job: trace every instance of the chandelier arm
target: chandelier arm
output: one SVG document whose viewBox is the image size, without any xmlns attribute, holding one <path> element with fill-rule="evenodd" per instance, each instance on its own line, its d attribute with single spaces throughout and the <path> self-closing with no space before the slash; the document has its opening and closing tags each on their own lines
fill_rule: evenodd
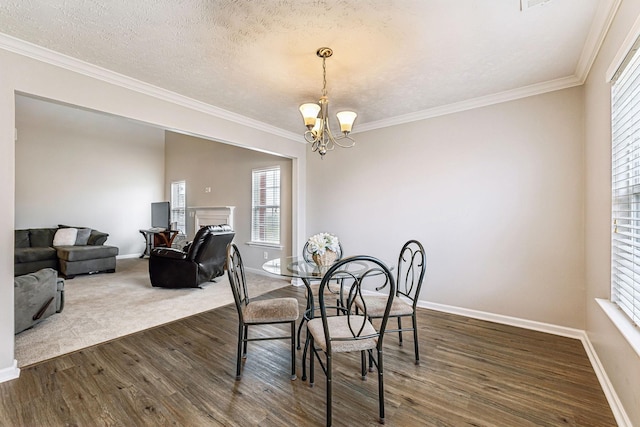
<svg viewBox="0 0 640 427">
<path fill-rule="evenodd" d="M 335 144 L 343 148 L 352 148 L 356 143 L 355 139 L 346 134 L 339 137 L 335 138 L 334 139 Z M 346 139 L 350 141 L 352 142 L 348 145 L 344 145 L 337 141 L 344 140 L 342 139 Z"/>
<path fill-rule="evenodd" d="M 317 136 L 311 130 L 307 130 L 304 134 L 304 139 L 309 143 L 315 143 L 317 140 Z"/>
</svg>

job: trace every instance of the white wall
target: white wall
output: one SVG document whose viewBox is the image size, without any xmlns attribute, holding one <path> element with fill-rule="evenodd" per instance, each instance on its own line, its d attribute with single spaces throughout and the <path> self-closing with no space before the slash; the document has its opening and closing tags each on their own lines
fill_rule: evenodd
<svg viewBox="0 0 640 427">
<path fill-rule="evenodd" d="M 428 270 L 420 300 L 574 328 L 584 328 L 583 195 L 583 89 L 579 87 L 408 124 L 356 134 L 357 146 L 349 149 L 337 149 L 320 160 L 316 154 L 308 159 L 307 197 L 308 233 L 327 231 L 338 234 L 347 254 L 366 253 L 395 262 L 402 243 L 411 238 L 421 240 L 427 252 Z"/>
<path fill-rule="evenodd" d="M 18 95 L 16 99 L 16 124 L 19 139 L 16 143 L 15 229 L 55 227 L 59 224 L 87 226 L 110 234 L 106 244 L 119 247 L 119 256 L 138 255 L 144 250 L 144 240 L 138 230 L 150 227 L 150 202 L 164 201 L 164 130 L 122 118 L 70 107 Z"/>
<path fill-rule="evenodd" d="M 3 249 L 0 253 L 0 381 L 17 375 L 14 353 L 13 260 L 15 175 L 14 171 L 15 153 L 14 135 L 15 123 L 15 93 L 23 93 L 129 118 L 168 129 L 176 129 L 218 141 L 280 154 L 293 160 L 295 216 L 305 217 L 305 196 L 299 190 L 305 186 L 306 170 L 305 145 L 263 130 L 259 126 L 247 125 L 219 117 L 196 103 L 187 102 L 169 94 L 150 88 L 140 87 L 137 83 L 124 81 L 121 86 L 106 82 L 123 79 L 106 76 L 100 71 L 90 70 L 84 71 L 87 67 L 67 59 L 51 58 L 51 54 L 32 47 L 13 47 L 11 51 L 0 49 L 0 146 L 0 190 L 5 197 L 5 201 L 0 208 L 0 244 Z M 297 240 L 299 234 L 306 234 L 303 222 L 294 221 L 293 240 Z M 13 53 L 14 49 L 25 54 Z M 50 65 L 50 61 L 60 65 Z"/>
<path fill-rule="evenodd" d="M 640 0 L 624 0 L 595 62 L 585 85 L 586 197 L 586 231 L 585 235 L 586 273 L 586 330 L 602 364 L 633 426 L 640 426 L 640 359 L 595 301 L 595 298 L 609 299 L 611 278 L 610 257 L 611 210 L 611 165 L 610 84 L 605 81 L 606 72 L 633 24 L 640 15 Z"/>
</svg>

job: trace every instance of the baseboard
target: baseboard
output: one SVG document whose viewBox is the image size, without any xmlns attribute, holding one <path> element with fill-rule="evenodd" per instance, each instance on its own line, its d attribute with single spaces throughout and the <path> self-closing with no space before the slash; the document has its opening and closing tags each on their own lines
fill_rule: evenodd
<svg viewBox="0 0 640 427">
<path fill-rule="evenodd" d="M 555 335 L 577 339 L 581 339 L 585 334 L 583 330 L 571 328 L 540 322 L 480 311 L 424 301 L 419 301 L 418 304 L 419 307 L 463 316 L 512 326 L 520 327 L 526 329 L 549 333 Z"/>
<path fill-rule="evenodd" d="M 14 360 L 12 366 L 8 368 L 2 369 L 0 371 L 0 383 L 12 380 L 18 378 L 20 374 L 20 370 L 17 366 L 17 360 Z"/>
<path fill-rule="evenodd" d="M 581 341 L 618 425 L 621 427 L 633 427 L 607 375 L 605 370 L 600 361 L 595 350 L 590 341 L 587 334 L 584 330 L 569 328 L 551 324 L 474 310 L 423 301 L 419 301 L 417 305 L 422 308 L 493 322 L 552 334 L 565 337 L 577 339 Z"/>
<path fill-rule="evenodd" d="M 586 332 L 584 332 L 581 340 L 604 393 L 619 427 L 633 427 L 633 426 L 608 377 L 591 342 L 590 341 Z"/>
</svg>

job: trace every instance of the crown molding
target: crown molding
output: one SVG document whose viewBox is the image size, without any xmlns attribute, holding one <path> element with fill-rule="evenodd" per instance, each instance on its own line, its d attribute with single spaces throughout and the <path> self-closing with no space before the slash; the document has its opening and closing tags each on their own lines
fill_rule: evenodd
<svg viewBox="0 0 640 427">
<path fill-rule="evenodd" d="M 144 94 L 159 99 L 226 120 L 271 134 L 298 142 L 304 142 L 301 135 L 268 124 L 179 94 L 92 64 L 8 35 L 0 33 L 0 48 L 12 52 L 77 73 Z"/>
<path fill-rule="evenodd" d="M 612 0 L 608 7 L 605 2 L 600 2 L 592 23 L 580 57 L 576 68 L 575 75 L 583 84 L 586 80 L 597 55 L 611 26 L 622 0 Z"/>
<path fill-rule="evenodd" d="M 413 122 L 459 112 L 492 105 L 528 97 L 584 84 L 580 79 L 573 76 L 558 79 L 527 86 L 511 90 L 441 106 L 377 121 L 365 123 L 358 126 L 357 133 L 354 129 L 354 134 L 366 131 Z"/>
</svg>

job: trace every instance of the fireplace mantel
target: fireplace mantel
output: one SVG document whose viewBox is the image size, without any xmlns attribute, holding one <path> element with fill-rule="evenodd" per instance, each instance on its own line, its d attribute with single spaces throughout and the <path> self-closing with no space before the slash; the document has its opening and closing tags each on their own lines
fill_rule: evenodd
<svg viewBox="0 0 640 427">
<path fill-rule="evenodd" d="M 196 207 L 189 207 L 187 208 L 189 219 L 193 218 L 193 225 L 194 227 L 189 234 L 194 235 L 197 230 L 204 226 L 210 225 L 229 224 L 235 231 L 234 224 L 234 212 L 235 206 L 198 206 Z"/>
</svg>

